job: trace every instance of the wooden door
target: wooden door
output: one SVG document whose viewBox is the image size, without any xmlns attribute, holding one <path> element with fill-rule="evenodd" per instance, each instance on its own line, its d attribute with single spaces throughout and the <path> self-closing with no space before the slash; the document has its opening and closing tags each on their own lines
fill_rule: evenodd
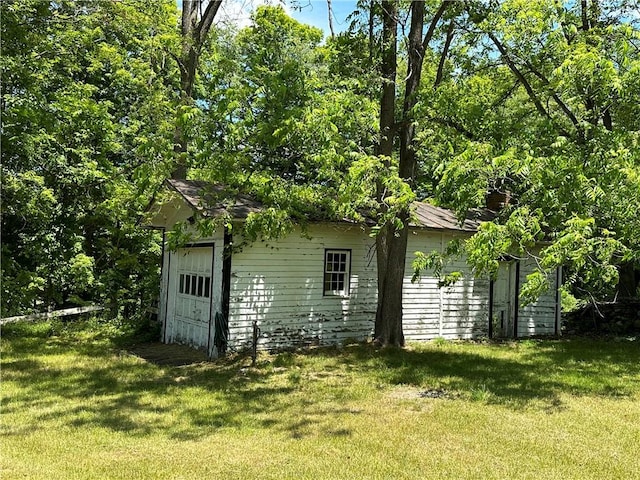
<svg viewBox="0 0 640 480">
<path fill-rule="evenodd" d="M 167 333 L 166 342 L 171 343 L 181 343 L 204 349 L 208 347 L 213 334 L 214 322 L 212 322 L 212 296 L 213 246 L 182 248 L 172 253 L 171 269 L 169 284 L 169 298 L 167 316 Z"/>
<path fill-rule="evenodd" d="M 515 275 L 514 262 L 500 262 L 497 278 L 494 283 L 493 298 L 493 326 L 494 336 L 498 338 L 510 338 L 514 336 L 515 300 Z"/>
</svg>

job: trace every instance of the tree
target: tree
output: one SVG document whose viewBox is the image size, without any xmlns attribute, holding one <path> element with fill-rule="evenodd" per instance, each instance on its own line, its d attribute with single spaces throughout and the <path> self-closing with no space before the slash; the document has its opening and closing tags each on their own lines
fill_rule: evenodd
<svg viewBox="0 0 640 480">
<path fill-rule="evenodd" d="M 184 123 L 188 118 L 194 105 L 194 87 L 201 54 L 214 20 L 223 0 L 182 0 L 181 29 L 181 46 L 180 53 L 174 56 L 177 62 L 180 73 L 180 105 L 178 109 L 174 137 L 175 165 L 171 174 L 171 178 L 186 178 L 188 163 L 187 155 L 188 149 L 188 139 L 185 133 Z"/>
<path fill-rule="evenodd" d="M 464 212 L 467 208 L 480 205 L 488 188 L 509 189 L 513 200 L 494 225 L 487 224 L 466 246 L 478 274 L 494 274 L 499 257 L 506 254 L 535 257 L 540 268 L 523 289 L 528 301 L 548 285 L 548 276 L 560 265 L 565 267 L 567 285 L 579 296 L 589 298 L 613 298 L 624 295 L 637 295 L 637 277 L 627 272 L 638 265 L 640 226 L 632 212 L 640 201 L 638 141 L 638 45 L 637 1 L 560 3 L 505 1 L 495 5 L 468 1 L 465 16 L 459 18 L 449 60 L 437 89 L 424 90 L 419 115 L 433 122 L 428 144 L 421 141 L 421 162 L 424 172 L 423 190 L 436 196 L 440 202 Z M 541 238 L 552 243 L 540 251 L 532 247 Z"/>
<path fill-rule="evenodd" d="M 203 96 L 202 100 L 203 118 L 199 129 L 206 133 L 194 144 L 197 177 L 225 183 L 230 191 L 237 189 L 252 194 L 269 207 L 261 215 L 252 215 L 246 225 L 245 234 L 253 235 L 261 228 L 264 235 L 275 235 L 292 226 L 292 221 L 302 225 L 310 218 L 337 219 L 342 214 L 341 187 L 354 157 L 372 153 L 376 104 L 353 90 L 351 82 L 331 67 L 339 60 L 333 42 L 322 45 L 322 32 L 318 29 L 295 21 L 280 7 L 261 6 L 253 13 L 252 25 L 233 35 L 221 35 L 210 53 L 213 58 L 203 55 L 202 62 Z"/>
<path fill-rule="evenodd" d="M 397 174 L 401 191 L 387 192 L 388 181 L 383 178 L 377 181 L 377 199 L 382 208 L 381 227 L 376 236 L 378 283 L 378 301 L 374 334 L 376 342 L 382 345 L 404 345 L 404 337 L 402 329 L 402 295 L 410 214 L 410 202 L 414 198 L 411 193 L 416 177 L 417 160 L 414 142 L 415 134 L 414 111 L 420 86 L 425 53 L 440 19 L 451 2 L 443 1 L 433 15 L 427 31 L 423 32 L 425 12 L 425 2 L 415 1 L 410 4 L 410 28 L 407 40 L 407 74 L 404 81 L 404 98 L 399 118 L 395 119 L 395 104 L 396 96 L 395 85 L 397 65 L 396 34 L 398 23 L 397 3 L 392 1 L 382 1 L 383 30 L 383 47 L 381 70 L 384 81 L 382 89 L 380 109 L 380 139 L 379 154 L 383 156 L 386 171 L 392 175 Z M 399 151 L 397 171 L 392 163 L 395 137 L 399 137 Z M 393 209 L 388 208 L 391 198 L 395 204 Z"/>
<path fill-rule="evenodd" d="M 134 306 L 156 289 L 149 288 L 157 279 L 159 249 L 151 233 L 134 227 L 151 191 L 162 175 L 171 146 L 172 124 L 166 120 L 176 108 L 171 95 L 172 73 L 166 66 L 164 50 L 174 34 L 175 6 L 172 2 L 95 2 L 71 1 L 49 2 L 23 0 L 1 3 L 3 51 L 2 72 L 2 316 L 91 301 Z"/>
</svg>

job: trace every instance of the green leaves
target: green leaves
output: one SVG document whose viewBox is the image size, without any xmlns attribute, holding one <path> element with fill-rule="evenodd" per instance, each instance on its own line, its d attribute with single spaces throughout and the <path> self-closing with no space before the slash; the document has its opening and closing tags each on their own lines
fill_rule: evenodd
<svg viewBox="0 0 640 480">
<path fill-rule="evenodd" d="M 418 251 L 413 253 L 415 257 L 412 263 L 412 267 L 414 271 L 411 281 L 416 282 L 420 280 L 423 271 L 427 271 L 438 279 L 438 285 L 440 288 L 450 286 L 463 278 L 463 272 L 459 271 L 450 271 L 446 273 L 447 267 L 452 261 L 457 259 L 464 253 L 464 244 L 461 239 L 454 239 L 449 241 L 444 251 L 433 251 L 428 254 Z"/>
<path fill-rule="evenodd" d="M 554 268 L 562 265 L 566 270 L 567 283 L 582 289 L 587 285 L 592 294 L 604 295 L 608 293 L 613 285 L 618 281 L 618 274 L 617 265 L 626 260 L 632 252 L 621 242 L 615 238 L 615 232 L 598 228 L 594 219 L 574 217 L 568 220 L 552 245 L 541 251 L 541 265 L 545 268 Z"/>
<path fill-rule="evenodd" d="M 164 71 L 157 66 L 165 54 L 161 47 L 168 37 L 175 34 L 175 5 L 169 1 L 149 2 L 130 0 L 119 2 L 96 2 L 74 1 L 48 2 L 22 0 L 1 3 L 3 49 L 2 68 L 3 127 L 2 132 L 2 225 L 3 237 L 2 268 L 3 282 L 15 290 L 15 294 L 2 296 L 2 315 L 69 302 L 100 301 L 108 297 L 123 299 L 130 295 L 139 298 L 144 281 L 131 282 L 138 275 L 157 275 L 156 254 L 146 255 L 153 235 L 132 228 L 159 178 L 164 177 L 163 167 L 170 151 L 173 105 L 170 68 Z"/>
<path fill-rule="evenodd" d="M 272 237 L 290 229 L 292 222 L 303 224 L 311 219 L 361 218 L 360 207 L 370 204 L 370 184 L 347 181 L 350 167 L 356 162 L 368 158 L 372 152 L 377 130 L 377 102 L 355 91 L 353 79 L 333 76 L 329 67 L 336 60 L 333 48 L 320 44 L 322 37 L 320 30 L 296 22 L 279 7 L 259 7 L 253 15 L 253 25 L 236 33 L 218 32 L 217 43 L 202 55 L 202 98 L 199 104 L 204 113 L 196 125 L 202 132 L 195 145 L 198 167 L 193 173 L 193 177 L 210 179 L 253 196 L 266 205 L 264 212 L 251 216 L 245 227 L 247 236 L 254 238 L 260 235 Z"/>
<path fill-rule="evenodd" d="M 616 272 L 625 259 L 633 258 L 637 269 L 640 249 L 640 222 L 636 213 L 640 204 L 639 157 L 640 84 L 637 16 L 628 14 L 639 6 L 636 1 L 560 2 L 510 0 L 493 4 L 472 4 L 457 21 L 469 27 L 455 34 L 442 83 L 422 91 L 418 114 L 424 119 L 418 137 L 423 171 L 421 191 L 463 215 L 469 208 L 483 206 L 485 192 L 494 187 L 510 191 L 511 203 L 499 214 L 497 227 L 485 226 L 467 245 L 472 265 L 478 274 L 492 274 L 499 256 L 507 254 L 538 260 L 540 276 L 532 276 L 525 297 L 545 287 L 549 269 L 565 262 L 567 280 L 580 296 L 596 295 L 611 299 L 615 296 Z M 553 245 L 540 259 L 530 246 L 542 240 Z M 428 66 L 426 75 L 435 78 L 436 69 Z M 581 221 L 590 221 L 589 233 Z"/>
</svg>

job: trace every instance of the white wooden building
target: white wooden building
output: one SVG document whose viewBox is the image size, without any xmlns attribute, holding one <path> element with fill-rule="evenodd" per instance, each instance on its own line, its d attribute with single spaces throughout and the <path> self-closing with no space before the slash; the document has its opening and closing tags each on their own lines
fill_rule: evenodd
<svg viewBox="0 0 640 480">
<path fill-rule="evenodd" d="M 232 237 L 221 228 L 208 238 L 200 238 L 174 251 L 164 251 L 159 316 L 163 326 L 163 342 L 184 343 L 205 350 L 213 357 L 226 350 L 234 351 L 251 348 L 255 324 L 259 330 L 258 348 L 274 349 L 298 346 L 341 343 L 350 340 L 367 340 L 373 333 L 377 296 L 377 280 L 374 244 L 367 227 L 346 222 L 317 222 L 307 227 L 303 235 L 299 229 L 278 240 L 249 242 L 241 248 L 230 248 Z M 472 235 L 481 220 L 468 219 L 461 225 L 450 211 L 423 203 L 415 203 L 416 224 L 410 230 L 403 295 L 403 326 L 406 341 L 421 341 L 441 337 L 448 339 L 467 339 L 479 337 L 517 337 L 558 334 L 559 328 L 558 275 L 552 288 L 534 304 L 520 307 L 517 292 L 534 265 L 524 261 L 515 260 L 502 262 L 496 282 L 475 278 L 469 273 L 451 287 L 439 287 L 437 278 L 425 272 L 419 281 L 411 283 L 414 251 L 443 250 L 452 238 Z M 241 194 L 225 205 L 216 202 L 211 194 L 222 190 L 199 181 L 167 180 L 170 198 L 152 204 L 150 225 L 168 230 L 177 222 L 185 222 L 195 215 L 215 216 L 227 211 L 235 221 L 240 222 L 250 213 L 260 210 L 260 205 Z M 450 269 L 470 272 L 463 259 Z M 241 243 L 235 234 L 234 245 Z"/>
</svg>

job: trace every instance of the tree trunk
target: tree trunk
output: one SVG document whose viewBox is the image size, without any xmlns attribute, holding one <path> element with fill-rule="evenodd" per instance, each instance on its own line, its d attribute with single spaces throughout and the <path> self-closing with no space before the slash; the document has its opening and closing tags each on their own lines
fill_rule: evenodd
<svg viewBox="0 0 640 480">
<path fill-rule="evenodd" d="M 385 170 L 389 169 L 393 153 L 395 121 L 396 76 L 397 68 L 397 4 L 394 0 L 382 2 L 383 22 L 382 61 L 381 65 L 382 89 L 379 124 L 380 134 L 378 149 L 378 154 L 384 158 Z M 381 229 L 376 237 L 376 252 L 378 283 L 378 295 L 374 334 L 375 341 L 383 345 L 389 344 L 391 337 L 390 333 L 393 329 L 389 322 L 388 308 L 385 300 L 388 296 L 386 287 L 387 283 L 389 252 L 389 237 L 394 235 L 389 225 L 382 225 Z M 376 186 L 376 194 L 379 205 L 384 209 L 384 185 L 380 178 Z"/>
<path fill-rule="evenodd" d="M 188 168 L 188 140 L 184 132 L 182 120 L 180 118 L 182 108 L 193 105 L 193 87 L 195 82 L 196 70 L 199 57 L 191 42 L 184 40 L 182 56 L 180 60 L 181 90 L 181 98 L 180 105 L 176 114 L 176 122 L 173 139 L 174 165 L 171 175 L 171 179 L 186 179 Z"/>
<path fill-rule="evenodd" d="M 176 125 L 173 138 L 174 144 L 173 153 L 174 151 L 174 164 L 170 175 L 172 179 L 186 179 L 188 171 L 187 156 L 188 145 L 181 126 Z"/>
<path fill-rule="evenodd" d="M 181 33 L 182 47 L 180 56 L 176 58 L 180 71 L 180 78 L 181 98 L 176 117 L 176 124 L 173 138 L 174 166 L 171 173 L 171 179 L 185 179 L 188 172 L 188 140 L 185 134 L 180 116 L 184 107 L 190 106 L 194 103 L 193 92 L 200 55 L 213 21 L 223 0 L 182 0 Z M 206 3 L 206 10 L 202 11 Z"/>
<path fill-rule="evenodd" d="M 404 274 L 406 259 L 406 251 L 408 236 L 408 227 L 397 230 L 388 226 L 384 232 L 380 232 L 378 236 L 384 238 L 385 251 L 382 257 L 378 251 L 378 285 L 382 287 L 382 291 L 378 293 L 378 299 L 376 321 L 375 342 L 383 346 L 404 346 L 404 338 L 402 320 L 403 311 L 402 300 Z M 404 225 L 408 222 L 408 213 L 403 211 L 398 215 Z M 380 273 L 382 269 L 383 275 L 381 279 Z M 377 238 L 377 247 L 379 242 Z"/>
<path fill-rule="evenodd" d="M 620 265 L 619 268 L 618 293 L 620 298 L 627 299 L 638 299 L 638 288 L 640 284 L 640 271 L 636 269 L 633 262 L 627 262 Z"/>
<path fill-rule="evenodd" d="M 424 39 L 422 37 L 424 23 L 425 5 L 423 1 L 412 1 L 411 6 L 411 24 L 408 39 L 408 63 L 404 98 L 401 118 L 396 127 L 389 119 L 391 109 L 395 110 L 395 86 L 393 101 L 387 96 L 391 94 L 385 90 L 387 77 L 393 71 L 394 81 L 397 64 L 395 46 L 393 52 L 384 45 L 382 67 L 385 81 L 381 103 L 380 124 L 381 137 L 380 154 L 390 157 L 389 151 L 393 151 L 393 138 L 398 134 L 400 138 L 399 176 L 413 187 L 416 171 L 416 157 L 413 144 L 415 135 L 415 124 L 412 117 L 417 100 L 416 96 L 420 85 L 424 53 L 426 48 L 434 33 L 436 25 L 451 1 L 444 0 L 434 16 Z M 403 346 L 404 342 L 402 323 L 403 310 L 402 297 L 410 214 L 410 206 L 407 205 L 396 214 L 401 226 L 397 228 L 391 224 L 384 225 L 376 239 L 378 267 L 378 299 L 375 328 L 375 341 L 384 346 L 388 345 Z M 383 2 L 383 36 L 390 39 L 393 31 L 394 39 L 397 26 L 397 11 L 394 2 Z M 378 184 L 378 200 L 381 201 L 381 190 Z"/>
</svg>

